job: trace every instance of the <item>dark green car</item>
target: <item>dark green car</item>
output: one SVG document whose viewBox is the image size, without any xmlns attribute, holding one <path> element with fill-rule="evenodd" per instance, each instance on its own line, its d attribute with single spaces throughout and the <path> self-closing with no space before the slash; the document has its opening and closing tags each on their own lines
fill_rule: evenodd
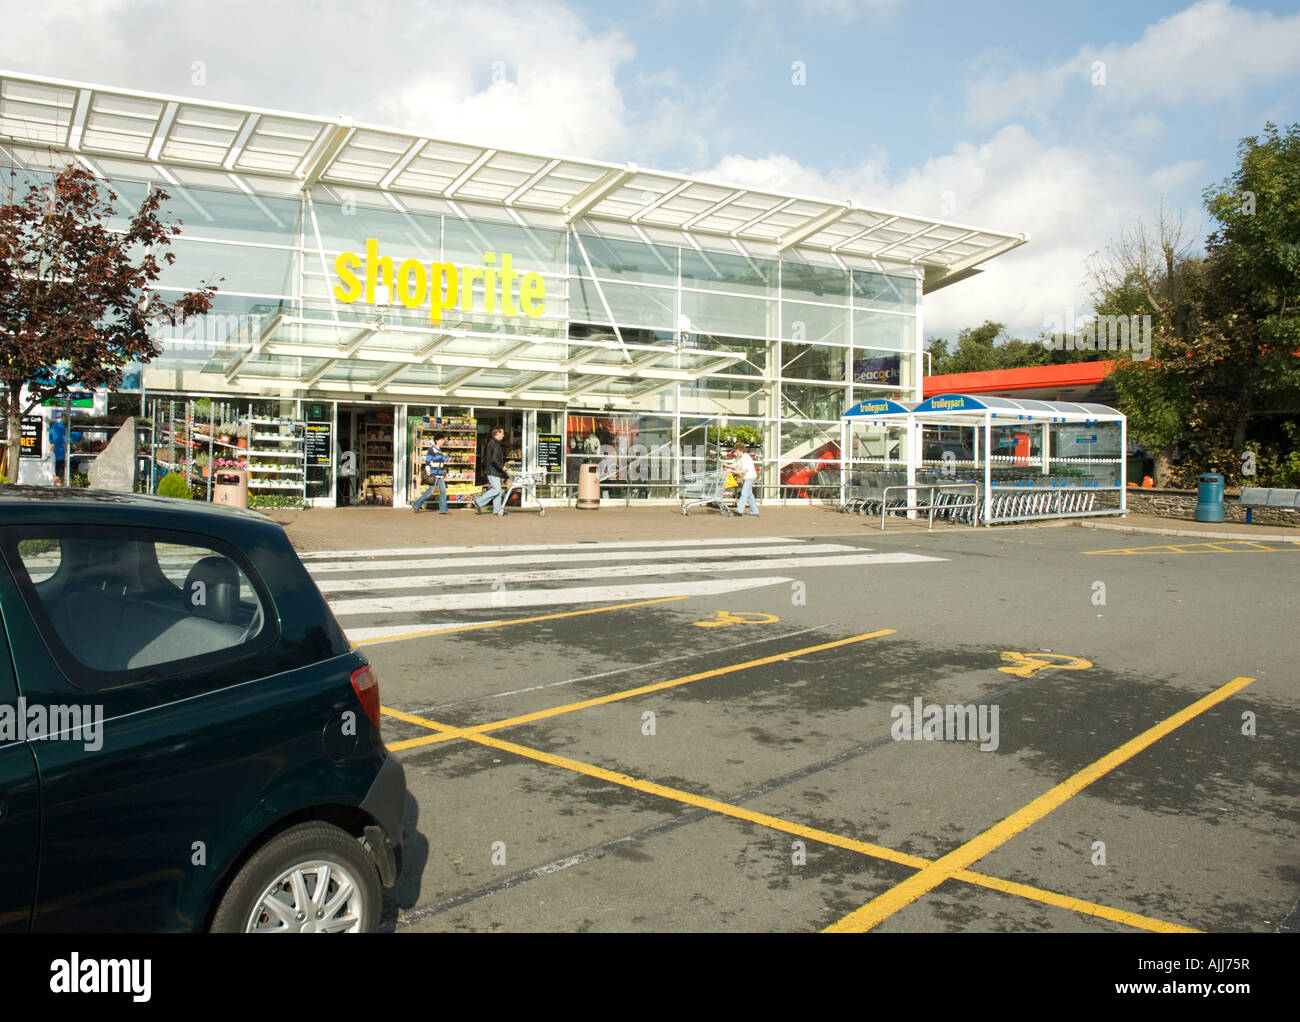
<svg viewBox="0 0 1300 1022">
<path fill-rule="evenodd" d="M 352 648 L 279 525 L 258 514 L 177 500 L 82 490 L 4 486 L 0 498 L 0 931 L 187 931 L 363 932 L 377 928 L 382 892 L 399 874 L 406 787 L 402 768 L 381 741 L 378 685 L 366 659 Z"/>
</svg>

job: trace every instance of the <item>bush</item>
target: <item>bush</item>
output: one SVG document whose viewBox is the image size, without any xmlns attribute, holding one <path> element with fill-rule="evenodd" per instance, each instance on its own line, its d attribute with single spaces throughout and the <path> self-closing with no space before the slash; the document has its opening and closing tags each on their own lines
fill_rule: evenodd
<svg viewBox="0 0 1300 1022">
<path fill-rule="evenodd" d="M 734 424 L 726 427 L 710 426 L 708 432 L 708 438 L 711 443 L 719 444 L 725 448 L 731 448 L 738 442 L 744 442 L 748 448 L 754 449 L 762 446 L 762 434 L 760 430 L 754 427 L 743 425 Z"/>
<path fill-rule="evenodd" d="M 191 490 L 183 475 L 172 472 L 162 478 L 157 487 L 156 493 L 160 496 L 192 499 Z"/>
<path fill-rule="evenodd" d="M 282 509 L 286 508 L 299 509 L 303 507 L 302 498 L 298 496 L 283 494 L 250 494 L 248 500 L 248 507 L 260 509 Z"/>
</svg>

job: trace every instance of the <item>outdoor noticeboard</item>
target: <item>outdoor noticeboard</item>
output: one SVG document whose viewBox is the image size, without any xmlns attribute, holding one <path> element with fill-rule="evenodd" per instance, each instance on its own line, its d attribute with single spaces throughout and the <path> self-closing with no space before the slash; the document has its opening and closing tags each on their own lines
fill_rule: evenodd
<svg viewBox="0 0 1300 1022">
<path fill-rule="evenodd" d="M 537 443 L 538 455 L 537 459 L 538 467 L 545 470 L 557 470 L 562 467 L 563 445 L 563 438 L 558 434 L 538 434 Z"/>
<path fill-rule="evenodd" d="M 328 422 L 307 422 L 306 427 L 306 434 L 305 441 L 307 466 L 329 466 L 332 462 L 332 424 Z"/>
<path fill-rule="evenodd" d="M 306 495 L 309 499 L 326 497 L 330 490 L 330 469 L 333 459 L 332 425 L 329 421 L 321 422 L 307 421 L 305 428 L 305 465 Z"/>
<path fill-rule="evenodd" d="M 20 457 L 24 459 L 39 459 L 43 457 L 43 419 L 39 416 L 24 416 L 22 419 L 20 445 Z"/>
</svg>

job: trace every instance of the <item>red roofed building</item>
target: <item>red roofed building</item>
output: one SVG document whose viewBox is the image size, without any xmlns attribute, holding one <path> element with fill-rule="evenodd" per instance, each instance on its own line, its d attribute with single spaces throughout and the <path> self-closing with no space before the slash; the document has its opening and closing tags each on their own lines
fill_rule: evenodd
<svg viewBox="0 0 1300 1022">
<path fill-rule="evenodd" d="M 1099 401 L 1094 392 L 1105 380 L 1117 363 L 1112 360 L 987 371 L 926 376 L 923 381 L 923 397 L 929 397 L 946 393 L 975 394 L 1048 400 L 1081 401 Z M 1113 404 L 1112 400 L 1101 400 L 1100 403 Z"/>
</svg>

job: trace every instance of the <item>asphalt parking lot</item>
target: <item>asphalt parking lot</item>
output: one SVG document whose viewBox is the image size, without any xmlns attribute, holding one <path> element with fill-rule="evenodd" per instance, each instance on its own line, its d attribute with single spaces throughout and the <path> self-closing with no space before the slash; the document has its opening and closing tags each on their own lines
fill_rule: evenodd
<svg viewBox="0 0 1300 1022">
<path fill-rule="evenodd" d="M 775 535 L 748 521 L 735 524 L 736 544 L 576 543 L 531 550 L 469 549 L 424 560 L 407 550 L 350 558 L 333 551 L 307 559 L 346 627 L 380 671 L 387 742 L 404 761 L 410 793 L 405 874 L 386 904 L 385 927 L 399 931 L 1114 931 L 1294 931 L 1300 890 L 1300 801 L 1295 768 L 1300 741 L 1293 606 L 1300 544 L 1209 542 L 1058 527 L 881 534 L 858 524 L 835 536 Z"/>
</svg>

